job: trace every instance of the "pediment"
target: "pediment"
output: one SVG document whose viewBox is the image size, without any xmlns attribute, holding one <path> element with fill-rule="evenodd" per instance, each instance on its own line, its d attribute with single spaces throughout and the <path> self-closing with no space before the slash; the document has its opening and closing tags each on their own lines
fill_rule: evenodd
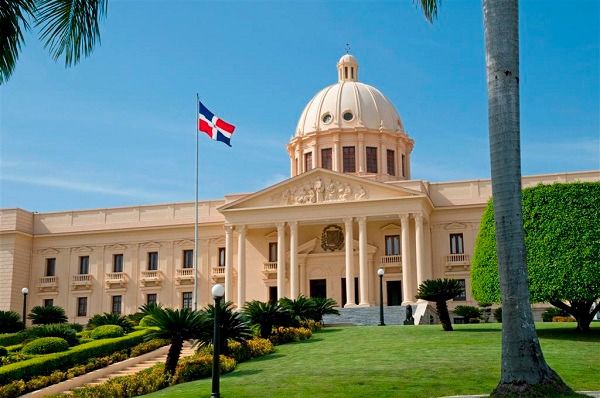
<svg viewBox="0 0 600 398">
<path fill-rule="evenodd" d="M 73 248 L 74 253 L 75 252 L 82 253 L 89 253 L 93 251 L 93 248 L 89 246 L 82 246 Z"/>
<path fill-rule="evenodd" d="M 278 234 L 276 229 L 264 235 L 267 240 L 276 240 L 278 238 Z"/>
<path fill-rule="evenodd" d="M 50 255 L 55 255 L 59 254 L 59 250 L 58 250 L 54 248 L 44 248 L 46 249 L 41 249 L 36 252 L 39 254 L 47 256 Z"/>
<path fill-rule="evenodd" d="M 447 230 L 462 230 L 466 229 L 467 225 L 462 223 L 454 222 L 447 224 L 444 228 Z"/>
<path fill-rule="evenodd" d="M 143 243 L 141 245 L 142 248 L 153 249 L 159 249 L 161 246 L 161 244 L 157 242 L 151 241 Z"/>
<path fill-rule="evenodd" d="M 400 230 L 401 229 L 401 225 L 394 223 L 390 223 L 380 228 L 381 231 Z"/>
<path fill-rule="evenodd" d="M 118 251 L 123 251 L 127 249 L 127 247 L 121 244 L 116 244 L 107 246 L 105 247 L 109 250 Z"/>
<path fill-rule="evenodd" d="M 423 196 L 421 193 L 400 187 L 373 181 L 363 178 L 323 169 L 314 169 L 307 172 L 222 206 L 217 210 L 221 211 L 270 207 L 276 207 L 333 204 L 333 203 L 354 202 L 384 199 L 395 199 L 406 197 Z"/>
<path fill-rule="evenodd" d="M 184 239 L 182 240 L 178 240 L 174 242 L 176 246 L 180 246 L 178 247 L 185 246 L 189 246 L 194 244 L 194 241 L 189 239 Z"/>
</svg>

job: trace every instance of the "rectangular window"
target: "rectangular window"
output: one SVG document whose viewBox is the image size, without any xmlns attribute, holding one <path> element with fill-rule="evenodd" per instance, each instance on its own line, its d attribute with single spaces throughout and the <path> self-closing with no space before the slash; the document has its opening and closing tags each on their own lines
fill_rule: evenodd
<svg viewBox="0 0 600 398">
<path fill-rule="evenodd" d="M 221 267 L 225 267 L 226 255 L 225 248 L 221 247 L 219 248 L 218 249 L 218 266 Z"/>
<path fill-rule="evenodd" d="M 277 244 L 276 242 L 272 242 L 270 243 L 269 244 L 269 262 L 276 262 L 277 260 Z"/>
<path fill-rule="evenodd" d="M 395 151 L 393 150 L 387 150 L 387 174 L 393 176 L 395 176 Z"/>
<path fill-rule="evenodd" d="M 402 176 L 405 177 L 406 177 L 406 159 L 405 154 L 402 154 L 401 160 Z"/>
<path fill-rule="evenodd" d="M 450 253 L 453 254 L 464 254 L 463 235 L 462 233 L 453 233 L 455 234 L 450 234 Z"/>
<path fill-rule="evenodd" d="M 158 270 L 158 252 L 149 252 L 148 255 L 148 262 L 147 269 L 150 271 L 154 271 Z"/>
<path fill-rule="evenodd" d="M 194 255 L 193 250 L 184 250 L 183 253 L 183 268 L 193 268 L 193 257 Z"/>
<path fill-rule="evenodd" d="M 44 299 L 43 302 L 43 306 L 45 307 L 49 307 L 54 305 L 53 303 L 53 299 Z"/>
<path fill-rule="evenodd" d="M 89 256 L 80 256 L 79 259 L 79 273 L 80 275 L 84 275 L 89 274 Z"/>
<path fill-rule="evenodd" d="M 385 254 L 386 256 L 395 255 L 400 255 L 400 236 L 398 235 L 386 235 L 385 238 Z"/>
<path fill-rule="evenodd" d="M 183 292 L 182 295 L 182 308 L 185 308 L 192 309 L 192 292 Z"/>
<path fill-rule="evenodd" d="M 326 148 L 321 150 L 321 166 L 322 168 L 332 170 L 332 149 L 330 148 Z"/>
<path fill-rule="evenodd" d="M 304 154 L 304 170 L 305 172 L 311 170 L 312 168 L 313 163 L 312 162 L 312 152 L 309 152 Z"/>
<path fill-rule="evenodd" d="M 78 297 L 77 300 L 77 316 L 82 317 L 87 316 L 87 297 Z"/>
<path fill-rule="evenodd" d="M 456 280 L 458 281 L 462 289 L 460 294 L 456 297 L 455 297 L 453 301 L 466 301 L 466 288 L 465 279 L 460 279 Z"/>
<path fill-rule="evenodd" d="M 366 147 L 366 154 L 367 172 L 370 173 L 376 173 L 378 172 L 377 157 L 377 148 L 375 147 Z"/>
<path fill-rule="evenodd" d="M 120 315 L 122 312 L 122 296 L 120 295 L 116 295 L 118 296 L 112 296 L 112 313 Z"/>
<path fill-rule="evenodd" d="M 113 257 L 113 272 L 123 272 L 123 254 L 115 254 Z"/>
<path fill-rule="evenodd" d="M 55 258 L 47 258 L 46 261 L 46 269 L 45 276 L 55 276 L 55 272 L 56 260 Z"/>
<path fill-rule="evenodd" d="M 146 299 L 146 303 L 149 305 L 153 304 L 157 304 L 157 294 L 155 293 L 150 293 L 152 294 L 147 294 Z"/>
<path fill-rule="evenodd" d="M 343 147 L 343 172 L 355 172 L 356 170 L 355 151 L 355 147 L 353 146 L 347 146 Z"/>
</svg>

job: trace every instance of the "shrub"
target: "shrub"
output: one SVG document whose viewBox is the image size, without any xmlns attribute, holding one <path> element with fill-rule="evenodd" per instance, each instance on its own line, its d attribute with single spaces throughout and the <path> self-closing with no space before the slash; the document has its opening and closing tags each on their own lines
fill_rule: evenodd
<svg viewBox="0 0 600 398">
<path fill-rule="evenodd" d="M 66 379 L 70 379 L 84 374 L 86 373 L 86 369 L 84 365 L 81 365 L 70 368 L 66 373 Z"/>
<path fill-rule="evenodd" d="M 70 323 L 69 326 L 78 333 L 83 331 L 84 327 L 83 325 L 76 323 Z"/>
<path fill-rule="evenodd" d="M 322 322 L 324 315 L 340 315 L 340 314 L 336 307 L 338 306 L 337 302 L 330 298 L 315 297 L 310 299 L 314 302 L 314 317 L 311 319 L 317 322 Z"/>
<path fill-rule="evenodd" d="M 8 355 L 8 351 L 5 347 L 1 346 L 0 347 L 0 357 L 4 357 Z"/>
<path fill-rule="evenodd" d="M 481 315 L 481 311 L 476 307 L 463 305 L 459 305 L 454 308 L 453 312 L 457 315 L 462 317 L 465 319 L 465 323 L 475 323 L 470 321 L 473 319 L 478 319 Z"/>
<path fill-rule="evenodd" d="M 134 357 L 153 351 L 161 347 L 169 344 L 169 340 L 163 339 L 152 339 L 152 340 L 139 344 L 132 348 L 131 352 L 131 356 Z"/>
<path fill-rule="evenodd" d="M 0 398 L 11 398 L 20 396 L 25 391 L 26 385 L 23 380 L 16 380 L 4 386 L 0 387 Z"/>
<path fill-rule="evenodd" d="M 292 324 L 294 326 L 299 326 L 300 321 L 310 319 L 316 320 L 317 315 L 315 311 L 316 303 L 312 299 L 307 297 L 301 294 L 297 299 L 293 300 L 288 298 L 283 298 L 279 300 L 279 304 L 284 310 L 288 311 L 291 316 Z M 287 326 L 286 324 L 281 326 Z"/>
<path fill-rule="evenodd" d="M 19 314 L 13 311 L 0 311 L 0 333 L 13 333 L 19 331 L 23 328 L 23 323 L 21 322 Z"/>
<path fill-rule="evenodd" d="M 36 326 L 30 328 L 25 331 L 28 339 L 32 339 L 44 337 L 58 337 L 62 338 L 68 342 L 70 346 L 77 345 L 79 342 L 75 331 L 70 325 L 64 324 L 46 324 L 42 325 Z"/>
<path fill-rule="evenodd" d="M 553 307 L 546 309 L 542 314 L 542 318 L 543 322 L 554 322 L 553 318 L 557 316 L 563 317 L 567 317 L 570 315 L 565 311 L 555 307 Z"/>
<path fill-rule="evenodd" d="M 181 360 L 177 367 L 173 381 L 176 384 L 195 380 L 211 376 L 212 372 L 212 355 L 198 354 L 184 358 Z M 222 374 L 230 372 L 236 368 L 236 361 L 232 358 L 221 355 L 219 360 L 220 368 Z"/>
<path fill-rule="evenodd" d="M 65 351 L 69 349 L 69 344 L 65 339 L 58 337 L 43 337 L 32 341 L 24 346 L 22 350 L 23 354 L 44 354 L 60 352 Z"/>
<path fill-rule="evenodd" d="M 493 311 L 493 315 L 497 322 L 502 323 L 502 307 L 498 307 Z"/>
<path fill-rule="evenodd" d="M 481 315 L 481 317 L 480 317 L 483 322 L 488 323 L 492 314 L 491 304 L 489 303 L 479 303 Z"/>
<path fill-rule="evenodd" d="M 291 342 L 304 340 L 308 339 L 312 336 L 312 332 L 307 328 L 301 327 L 297 328 L 291 327 L 279 327 L 274 329 L 269 339 L 274 345 L 284 344 Z"/>
<path fill-rule="evenodd" d="M 311 319 L 300 322 L 300 327 L 304 327 L 309 329 L 313 332 L 321 330 L 323 326 L 321 322 L 318 322 Z"/>
<path fill-rule="evenodd" d="M 552 318 L 552 322 L 574 322 L 575 320 L 575 318 L 568 316 L 555 316 Z"/>
<path fill-rule="evenodd" d="M 24 332 L 19 332 L 17 333 L 12 333 L 0 334 L 0 345 L 5 346 L 9 346 L 18 344 L 24 341 L 27 337 L 26 333 Z"/>
<path fill-rule="evenodd" d="M 230 357 L 234 358 L 237 363 L 243 362 L 251 358 L 250 351 L 246 342 L 241 343 L 236 341 L 228 341 L 228 352 Z"/>
<path fill-rule="evenodd" d="M 152 316 L 150 315 L 145 315 L 139 322 L 139 326 L 142 327 L 151 327 L 152 320 Z"/>
<path fill-rule="evenodd" d="M 92 317 L 88 322 L 87 328 L 91 329 L 105 325 L 114 325 L 121 326 L 126 334 L 133 330 L 133 326 L 126 318 L 126 317 L 111 313 L 105 313 L 103 314 L 97 314 Z"/>
<path fill-rule="evenodd" d="M 247 341 L 247 345 L 250 353 L 250 357 L 254 358 L 266 355 L 271 353 L 275 351 L 273 343 L 269 339 L 265 339 L 257 337 Z"/>
<path fill-rule="evenodd" d="M 45 387 L 51 384 L 49 376 L 38 376 L 29 380 L 26 384 L 26 390 L 28 391 L 32 391 L 40 389 Z"/>
<path fill-rule="evenodd" d="M 117 325 L 103 325 L 95 328 L 92 332 L 90 337 L 96 340 L 109 338 L 120 337 L 124 335 L 124 331 L 122 327 Z"/>
<path fill-rule="evenodd" d="M 66 323 L 68 319 L 63 308 L 58 306 L 36 306 L 32 308 L 32 309 L 28 317 L 34 325 L 45 324 L 53 324 Z"/>
<path fill-rule="evenodd" d="M 99 340 L 73 347 L 68 351 L 62 352 L 36 357 L 16 363 L 11 364 L 0 368 L 0 385 L 8 383 L 14 380 L 22 379 L 26 380 L 32 377 L 42 375 L 46 375 L 55 369 L 66 369 L 72 366 L 83 364 L 90 358 L 101 357 L 125 349 L 129 348 L 143 342 L 145 336 L 150 331 L 146 330 L 134 332 L 128 335 L 118 338 Z"/>
<path fill-rule="evenodd" d="M 235 311 L 231 302 L 220 301 L 221 341 L 220 352 L 227 356 L 228 352 L 227 342 L 232 341 L 242 342 L 253 337 L 252 333 L 247 322 L 240 312 Z M 201 345 L 212 344 L 213 334 L 213 327 L 215 308 L 213 305 L 208 305 L 203 311 L 205 315 L 205 319 L 204 324 L 199 331 L 197 344 Z"/>
</svg>

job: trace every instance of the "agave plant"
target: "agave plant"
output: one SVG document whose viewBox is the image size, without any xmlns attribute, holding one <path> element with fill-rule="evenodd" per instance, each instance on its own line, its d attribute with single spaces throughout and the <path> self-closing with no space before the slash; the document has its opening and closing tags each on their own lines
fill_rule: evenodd
<svg viewBox="0 0 600 398">
<path fill-rule="evenodd" d="M 125 317 L 117 314 L 111 313 L 105 313 L 103 314 L 97 314 L 92 317 L 88 322 L 87 327 L 91 329 L 104 325 L 116 325 L 121 326 L 126 333 L 132 332 L 133 327 L 130 321 Z"/>
<path fill-rule="evenodd" d="M 193 339 L 199 335 L 210 333 L 212 324 L 207 319 L 206 314 L 198 311 L 193 311 L 188 308 L 178 309 L 164 308 L 157 306 L 147 315 L 151 315 L 148 325 L 155 327 L 146 337 L 147 340 L 158 339 L 166 339 L 170 341 L 171 345 L 168 352 L 165 365 L 165 374 L 174 375 L 181 352 L 184 341 Z"/>
<path fill-rule="evenodd" d="M 444 331 L 451 331 L 453 330 L 449 315 L 447 304 L 447 300 L 453 299 L 462 293 L 462 288 L 458 281 L 454 279 L 436 279 L 434 280 L 426 280 L 419 286 L 416 298 L 435 302 L 438 315 Z"/>
<path fill-rule="evenodd" d="M 20 315 L 13 311 L 0 311 L 0 333 L 13 333 L 19 331 L 23 329 L 23 324 L 20 319 Z"/>
<path fill-rule="evenodd" d="M 273 326 L 289 324 L 290 316 L 288 311 L 284 310 L 278 302 L 263 302 L 256 300 L 246 303 L 243 309 L 243 313 L 250 324 L 258 326 L 260 330 L 260 337 L 268 339 L 272 332 Z"/>
<path fill-rule="evenodd" d="M 34 306 L 27 318 L 32 321 L 32 324 L 41 325 L 66 323 L 68 319 L 63 308 L 58 306 Z"/>
<path fill-rule="evenodd" d="M 315 303 L 312 298 L 309 298 L 303 295 L 301 295 L 296 299 L 283 298 L 279 300 L 280 306 L 285 310 L 289 311 L 291 315 L 292 320 L 295 325 L 299 325 L 301 321 L 310 320 L 308 319 L 315 320 L 316 316 L 315 309 Z"/>
<path fill-rule="evenodd" d="M 248 324 L 241 313 L 234 311 L 232 302 L 226 302 L 220 301 L 220 350 L 221 354 L 227 355 L 229 352 L 227 344 L 228 341 L 237 341 L 241 343 L 252 338 L 252 333 Z M 215 306 L 211 304 L 202 310 L 206 317 L 209 327 L 203 330 L 197 337 L 196 345 L 202 346 L 210 344 L 213 344 L 213 330 L 215 310 Z"/>
<path fill-rule="evenodd" d="M 327 314 L 332 315 L 340 315 L 340 314 L 336 307 L 338 306 L 336 301 L 330 298 L 323 298 L 317 297 L 312 299 L 314 306 L 314 313 L 315 317 L 313 319 L 317 322 L 322 322 L 323 316 Z"/>
</svg>

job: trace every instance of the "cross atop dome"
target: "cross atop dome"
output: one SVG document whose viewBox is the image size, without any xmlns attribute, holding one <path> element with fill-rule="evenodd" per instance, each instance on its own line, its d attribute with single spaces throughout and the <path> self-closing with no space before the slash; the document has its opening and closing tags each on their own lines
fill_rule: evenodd
<svg viewBox="0 0 600 398">
<path fill-rule="evenodd" d="M 350 54 L 344 54 L 340 59 L 337 64 L 338 74 L 338 82 L 349 81 L 358 81 L 358 64 L 356 58 Z"/>
</svg>

